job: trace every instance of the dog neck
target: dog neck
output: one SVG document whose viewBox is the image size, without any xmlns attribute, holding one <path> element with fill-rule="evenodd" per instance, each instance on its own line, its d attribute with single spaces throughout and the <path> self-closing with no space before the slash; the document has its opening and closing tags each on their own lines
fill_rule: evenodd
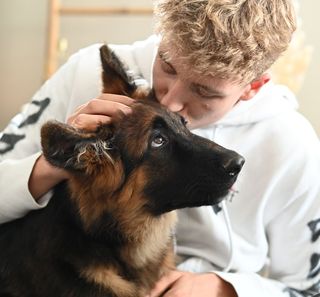
<svg viewBox="0 0 320 297">
<path fill-rule="evenodd" d="M 78 213 L 82 222 L 84 231 L 88 233 L 93 232 L 95 227 L 100 233 L 93 236 L 102 242 L 117 244 L 121 247 L 121 258 L 129 259 L 133 267 L 138 268 L 142 267 L 151 261 L 159 261 L 163 252 L 170 244 L 177 219 L 176 212 L 174 211 L 155 216 L 149 212 L 146 203 L 147 199 L 144 195 L 142 190 L 144 187 L 145 180 L 143 170 L 136 172 L 130 176 L 121 190 L 113 193 L 94 190 L 90 187 L 84 185 L 82 181 L 75 179 L 69 181 L 69 185 L 71 194 L 71 200 L 75 200 L 78 207 Z"/>
<path fill-rule="evenodd" d="M 172 212 L 164 214 L 156 218 L 149 217 L 145 220 L 144 224 L 142 224 L 135 230 L 130 231 L 130 240 L 128 245 L 122 250 L 122 258 L 129 258 L 132 264 L 136 268 L 141 268 L 147 265 L 151 262 L 160 262 L 166 250 L 173 248 L 171 244 L 172 240 L 173 232 L 177 219 L 176 211 L 172 211 Z M 134 225 L 127 227 L 134 230 Z"/>
</svg>

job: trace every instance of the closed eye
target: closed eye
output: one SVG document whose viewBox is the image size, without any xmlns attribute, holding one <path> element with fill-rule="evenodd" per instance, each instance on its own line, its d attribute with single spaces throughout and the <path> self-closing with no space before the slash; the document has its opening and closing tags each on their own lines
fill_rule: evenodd
<svg viewBox="0 0 320 297">
<path fill-rule="evenodd" d="M 215 99 L 224 98 L 226 95 L 224 93 L 217 90 L 211 89 L 210 87 L 202 85 L 196 83 L 192 83 L 190 87 L 192 91 L 193 92 L 198 96 L 204 99 Z"/>
<path fill-rule="evenodd" d="M 159 60 L 160 58 L 161 63 L 161 67 L 162 71 L 163 71 L 168 74 L 173 75 L 177 74 L 175 69 L 169 62 L 165 60 L 164 55 L 163 53 L 159 52 L 158 55 Z"/>
</svg>

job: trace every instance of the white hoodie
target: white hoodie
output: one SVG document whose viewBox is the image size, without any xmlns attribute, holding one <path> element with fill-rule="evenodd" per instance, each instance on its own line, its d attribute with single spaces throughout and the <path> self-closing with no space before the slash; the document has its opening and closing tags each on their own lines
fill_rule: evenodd
<svg viewBox="0 0 320 297">
<path fill-rule="evenodd" d="M 227 202 L 227 209 L 230 217 L 232 229 L 232 241 L 228 236 L 227 226 L 223 211 L 218 207 L 204 207 L 188 209 L 179 211 L 179 221 L 177 229 L 177 251 L 185 260 L 178 268 L 199 272 L 212 271 L 233 285 L 240 297 L 302 297 L 311 296 L 320 291 L 320 184 L 318 176 L 320 172 L 320 145 L 316 135 L 307 120 L 296 111 L 297 103 L 292 93 L 286 87 L 275 85 L 271 82 L 266 84 L 254 98 L 248 101 L 242 101 L 222 119 L 218 122 L 192 132 L 212 140 L 243 155 L 247 160 L 234 187 L 235 194 L 231 202 Z M 96 44 L 78 52 L 48 80 L 0 135 L 0 223 L 23 216 L 30 210 L 45 207 L 51 194 L 46 194 L 39 204 L 35 202 L 28 190 L 28 180 L 33 166 L 40 153 L 40 126 L 49 119 L 64 121 L 78 106 L 99 95 L 101 89 L 99 48 L 102 44 Z M 132 45 L 112 45 L 113 49 L 135 75 L 143 77 L 152 85 L 151 69 L 157 49 L 158 38 L 153 36 L 142 42 L 137 42 Z M 268 263 L 268 277 L 258 274 Z M 229 262 L 232 272 L 222 272 Z M 232 253 L 232 262 L 229 261 Z"/>
</svg>

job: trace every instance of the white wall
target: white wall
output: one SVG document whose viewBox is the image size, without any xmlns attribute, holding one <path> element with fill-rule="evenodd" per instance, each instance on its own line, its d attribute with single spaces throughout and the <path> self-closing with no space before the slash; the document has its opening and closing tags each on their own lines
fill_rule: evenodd
<svg viewBox="0 0 320 297">
<path fill-rule="evenodd" d="M 22 104 L 27 101 L 43 82 L 46 52 L 47 9 L 48 1 L 42 0 L 30 0 L 26 1 L 16 0 L 0 0 L 0 66 L 0 130 L 5 126 L 12 116 L 18 112 Z M 102 42 L 125 43 L 144 38 L 152 32 L 152 17 L 146 16 L 139 17 L 135 16 L 125 17 L 116 16 L 110 17 L 94 17 L 90 16 L 82 17 L 71 16 L 62 18 L 61 35 L 69 40 L 69 46 L 65 56 L 60 58 L 60 64 L 71 53 L 82 47 L 95 42 Z M 320 135 L 320 100 L 317 86 L 320 82 L 320 35 L 319 31 L 320 25 L 320 19 L 317 13 L 320 9 L 320 1 L 305 0 L 300 2 L 300 11 L 303 28 L 306 34 L 305 43 L 313 47 L 313 53 L 312 62 L 308 69 L 304 83 L 298 94 L 301 110 L 316 128 L 318 135 Z M 63 0 L 64 5 L 101 5 L 109 5 L 152 6 L 152 0 L 116 0 Z"/>
</svg>

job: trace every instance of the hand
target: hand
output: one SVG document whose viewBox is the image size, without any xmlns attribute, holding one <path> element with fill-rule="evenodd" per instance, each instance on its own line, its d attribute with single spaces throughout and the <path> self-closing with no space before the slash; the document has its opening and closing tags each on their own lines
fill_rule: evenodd
<svg viewBox="0 0 320 297">
<path fill-rule="evenodd" d="M 117 113 L 122 112 L 125 114 L 129 114 L 131 111 L 130 105 L 134 102 L 134 99 L 125 96 L 112 94 L 108 94 L 104 93 L 99 96 L 78 107 L 74 113 L 68 118 L 67 123 L 76 128 L 82 129 L 88 131 L 95 131 L 98 126 L 103 123 L 108 123 L 112 122 L 112 117 L 114 117 Z"/>
<path fill-rule="evenodd" d="M 119 95 L 109 94 L 101 94 L 99 97 L 91 100 L 89 102 L 78 107 L 76 111 L 68 118 L 67 123 L 77 128 L 89 131 L 93 131 L 96 130 L 97 126 L 102 123 L 108 123 L 112 121 L 112 117 L 120 111 L 126 114 L 130 113 L 131 109 L 129 106 L 135 101 L 128 97 Z M 29 191 L 36 201 L 57 184 L 63 180 L 68 178 L 68 174 L 65 170 L 54 167 L 47 162 L 42 154 L 36 161 L 31 173 L 28 183 Z"/>
<path fill-rule="evenodd" d="M 166 275 L 159 280 L 154 288 L 148 296 L 149 297 L 200 297 L 236 297 L 238 296 L 233 287 L 233 286 L 222 279 L 217 275 L 213 273 L 197 274 L 187 272 L 177 271 L 172 271 Z"/>
<path fill-rule="evenodd" d="M 68 178 L 68 174 L 65 170 L 58 168 L 54 167 L 45 159 L 43 155 L 42 154 L 36 161 L 29 178 L 28 185 L 29 190 L 32 196 L 37 200 L 46 193 L 57 184 L 63 180 Z"/>
</svg>

